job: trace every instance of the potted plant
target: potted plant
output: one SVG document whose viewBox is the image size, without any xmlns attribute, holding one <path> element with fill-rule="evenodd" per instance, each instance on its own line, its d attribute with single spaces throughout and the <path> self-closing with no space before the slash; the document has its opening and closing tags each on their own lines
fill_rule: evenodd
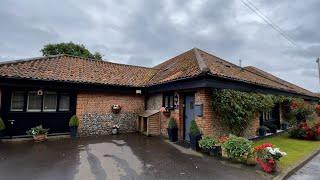
<svg viewBox="0 0 320 180">
<path fill-rule="evenodd" d="M 258 163 L 265 172 L 270 173 L 275 172 L 277 169 L 277 163 L 282 157 L 288 155 L 284 152 L 280 151 L 280 149 L 278 148 L 274 148 L 272 144 L 270 143 L 266 143 L 255 147 L 255 151 L 257 154 L 257 161 Z"/>
<path fill-rule="evenodd" d="M 190 144 L 191 149 L 197 151 L 199 150 L 199 145 L 198 143 L 201 138 L 201 134 L 199 129 L 197 125 L 195 120 L 192 120 L 190 126 L 189 132 Z"/>
<path fill-rule="evenodd" d="M 277 129 L 278 129 L 277 125 L 276 125 L 272 123 L 270 123 L 266 124 L 266 125 L 270 131 L 270 133 L 274 133 L 273 134 L 277 133 Z"/>
<path fill-rule="evenodd" d="M 266 135 L 267 133 L 268 130 L 269 132 L 269 128 L 265 126 L 260 126 L 258 129 L 258 133 L 260 137 L 262 137 Z"/>
<path fill-rule="evenodd" d="M 118 114 L 121 110 L 121 106 L 119 105 L 112 105 L 112 108 L 111 106 L 112 111 L 114 114 Z"/>
<path fill-rule="evenodd" d="M 230 135 L 227 141 L 222 144 L 222 146 L 230 159 L 237 162 L 242 162 L 246 163 L 247 161 L 248 155 L 252 152 L 252 148 L 253 142 L 247 139 L 242 137 L 238 137 L 233 135 Z"/>
<path fill-rule="evenodd" d="M 27 131 L 26 133 L 31 136 L 33 136 L 34 141 L 37 142 L 42 142 L 46 140 L 47 140 L 47 136 L 49 129 L 45 129 L 41 126 L 43 125 L 39 125 L 39 126 L 34 127 Z"/>
<path fill-rule="evenodd" d="M 77 116 L 75 115 L 74 115 L 70 118 L 69 122 L 70 132 L 70 136 L 73 138 L 77 137 L 77 132 L 79 124 L 79 120 Z"/>
<path fill-rule="evenodd" d="M 214 138 L 213 138 L 209 136 L 204 136 L 206 137 L 202 137 L 202 138 L 199 142 L 199 147 L 203 149 L 203 150 L 207 152 L 212 156 L 217 156 L 215 157 L 219 156 L 220 152 L 220 148 L 219 147 L 221 146 L 215 146 L 216 142 L 215 142 Z"/>
<path fill-rule="evenodd" d="M 1 117 L 0 118 L 0 137 L 3 137 L 4 136 L 4 132 L 6 128 L 6 127 Z"/>
<path fill-rule="evenodd" d="M 112 130 L 112 135 L 116 135 L 119 134 L 119 125 L 113 125 Z"/>
<path fill-rule="evenodd" d="M 170 118 L 168 123 L 168 127 L 167 129 L 169 140 L 172 142 L 176 142 L 178 139 L 178 130 L 176 120 L 175 122 L 174 118 Z"/>
<path fill-rule="evenodd" d="M 281 124 L 281 130 L 287 130 L 289 127 L 289 123 L 288 122 L 284 122 L 282 123 Z"/>
</svg>

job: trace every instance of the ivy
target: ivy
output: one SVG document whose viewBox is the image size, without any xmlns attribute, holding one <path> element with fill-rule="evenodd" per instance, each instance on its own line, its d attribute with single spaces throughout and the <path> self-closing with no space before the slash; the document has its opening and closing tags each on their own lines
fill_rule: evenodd
<svg viewBox="0 0 320 180">
<path fill-rule="evenodd" d="M 223 89 L 225 90 L 215 90 L 213 93 L 212 105 L 213 109 L 221 118 L 224 124 L 228 127 L 232 134 L 239 135 L 237 136 L 242 136 L 244 131 L 251 123 L 254 117 L 257 112 L 265 112 L 269 111 L 273 108 L 276 103 L 282 103 L 286 101 L 292 102 L 293 98 L 284 96 L 273 95 L 269 95 L 258 93 L 245 92 L 233 90 Z"/>
</svg>

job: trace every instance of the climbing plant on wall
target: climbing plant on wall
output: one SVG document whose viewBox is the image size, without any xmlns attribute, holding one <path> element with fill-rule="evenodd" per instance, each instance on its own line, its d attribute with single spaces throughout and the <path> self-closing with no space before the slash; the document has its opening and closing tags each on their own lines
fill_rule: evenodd
<svg viewBox="0 0 320 180">
<path fill-rule="evenodd" d="M 281 103 L 285 101 L 290 101 L 294 98 L 284 96 L 268 95 L 259 93 L 255 93 L 245 92 L 233 90 L 223 89 L 225 90 L 216 90 L 213 92 L 212 105 L 214 111 L 218 114 L 225 125 L 230 129 L 231 133 L 240 136 L 242 136 L 245 129 L 251 124 L 254 117 L 257 112 L 266 112 L 271 110 L 275 103 Z"/>
</svg>

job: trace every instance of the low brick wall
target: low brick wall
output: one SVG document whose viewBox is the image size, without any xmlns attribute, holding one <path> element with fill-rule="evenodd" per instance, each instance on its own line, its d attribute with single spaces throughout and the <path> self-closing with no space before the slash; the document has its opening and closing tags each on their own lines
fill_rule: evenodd
<svg viewBox="0 0 320 180">
<path fill-rule="evenodd" d="M 79 132 L 80 136 L 100 135 L 104 135 L 111 134 L 111 130 L 113 125 L 120 125 L 120 132 L 123 133 L 134 132 L 136 127 L 135 124 L 139 113 L 144 112 L 144 96 L 141 95 L 131 94 L 107 93 L 103 92 L 79 92 L 77 95 L 77 106 L 76 113 L 79 118 L 80 123 L 79 126 Z M 115 104 L 120 105 L 122 108 L 119 114 L 112 113 L 111 106 Z"/>
</svg>

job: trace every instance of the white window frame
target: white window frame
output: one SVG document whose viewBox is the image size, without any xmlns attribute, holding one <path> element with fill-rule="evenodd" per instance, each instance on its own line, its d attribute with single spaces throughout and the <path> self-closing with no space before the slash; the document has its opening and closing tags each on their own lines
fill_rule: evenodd
<svg viewBox="0 0 320 180">
<path fill-rule="evenodd" d="M 24 95 L 24 91 L 12 91 L 11 95 L 10 110 L 10 111 L 15 112 L 20 112 L 24 111 L 24 107 L 21 108 L 23 109 L 14 109 L 12 108 L 13 100 L 13 96 L 14 92 L 22 92 Z"/>
<path fill-rule="evenodd" d="M 57 92 L 51 91 L 46 91 L 43 93 L 42 106 L 42 111 L 45 112 L 56 112 L 57 110 L 57 106 L 58 96 Z M 45 99 L 46 95 L 45 97 L 46 94 L 55 94 L 56 96 L 55 104 L 55 108 L 53 109 L 45 109 Z"/>
<path fill-rule="evenodd" d="M 33 93 L 37 94 L 37 91 L 28 91 L 27 94 L 27 107 L 26 111 L 29 112 L 41 112 L 42 108 L 41 110 L 41 106 L 40 109 L 38 110 L 39 109 L 34 109 L 30 110 L 29 107 L 29 93 Z M 43 101 L 41 97 L 41 105 L 42 107 L 43 105 Z"/>
<path fill-rule="evenodd" d="M 68 93 L 60 93 L 59 100 L 59 107 L 58 111 L 65 112 L 71 111 L 70 110 L 70 94 Z M 68 106 L 69 104 L 68 109 L 61 109 L 60 102 L 61 104 L 61 96 L 63 96 L 63 95 L 67 96 L 69 99 Z"/>
</svg>

